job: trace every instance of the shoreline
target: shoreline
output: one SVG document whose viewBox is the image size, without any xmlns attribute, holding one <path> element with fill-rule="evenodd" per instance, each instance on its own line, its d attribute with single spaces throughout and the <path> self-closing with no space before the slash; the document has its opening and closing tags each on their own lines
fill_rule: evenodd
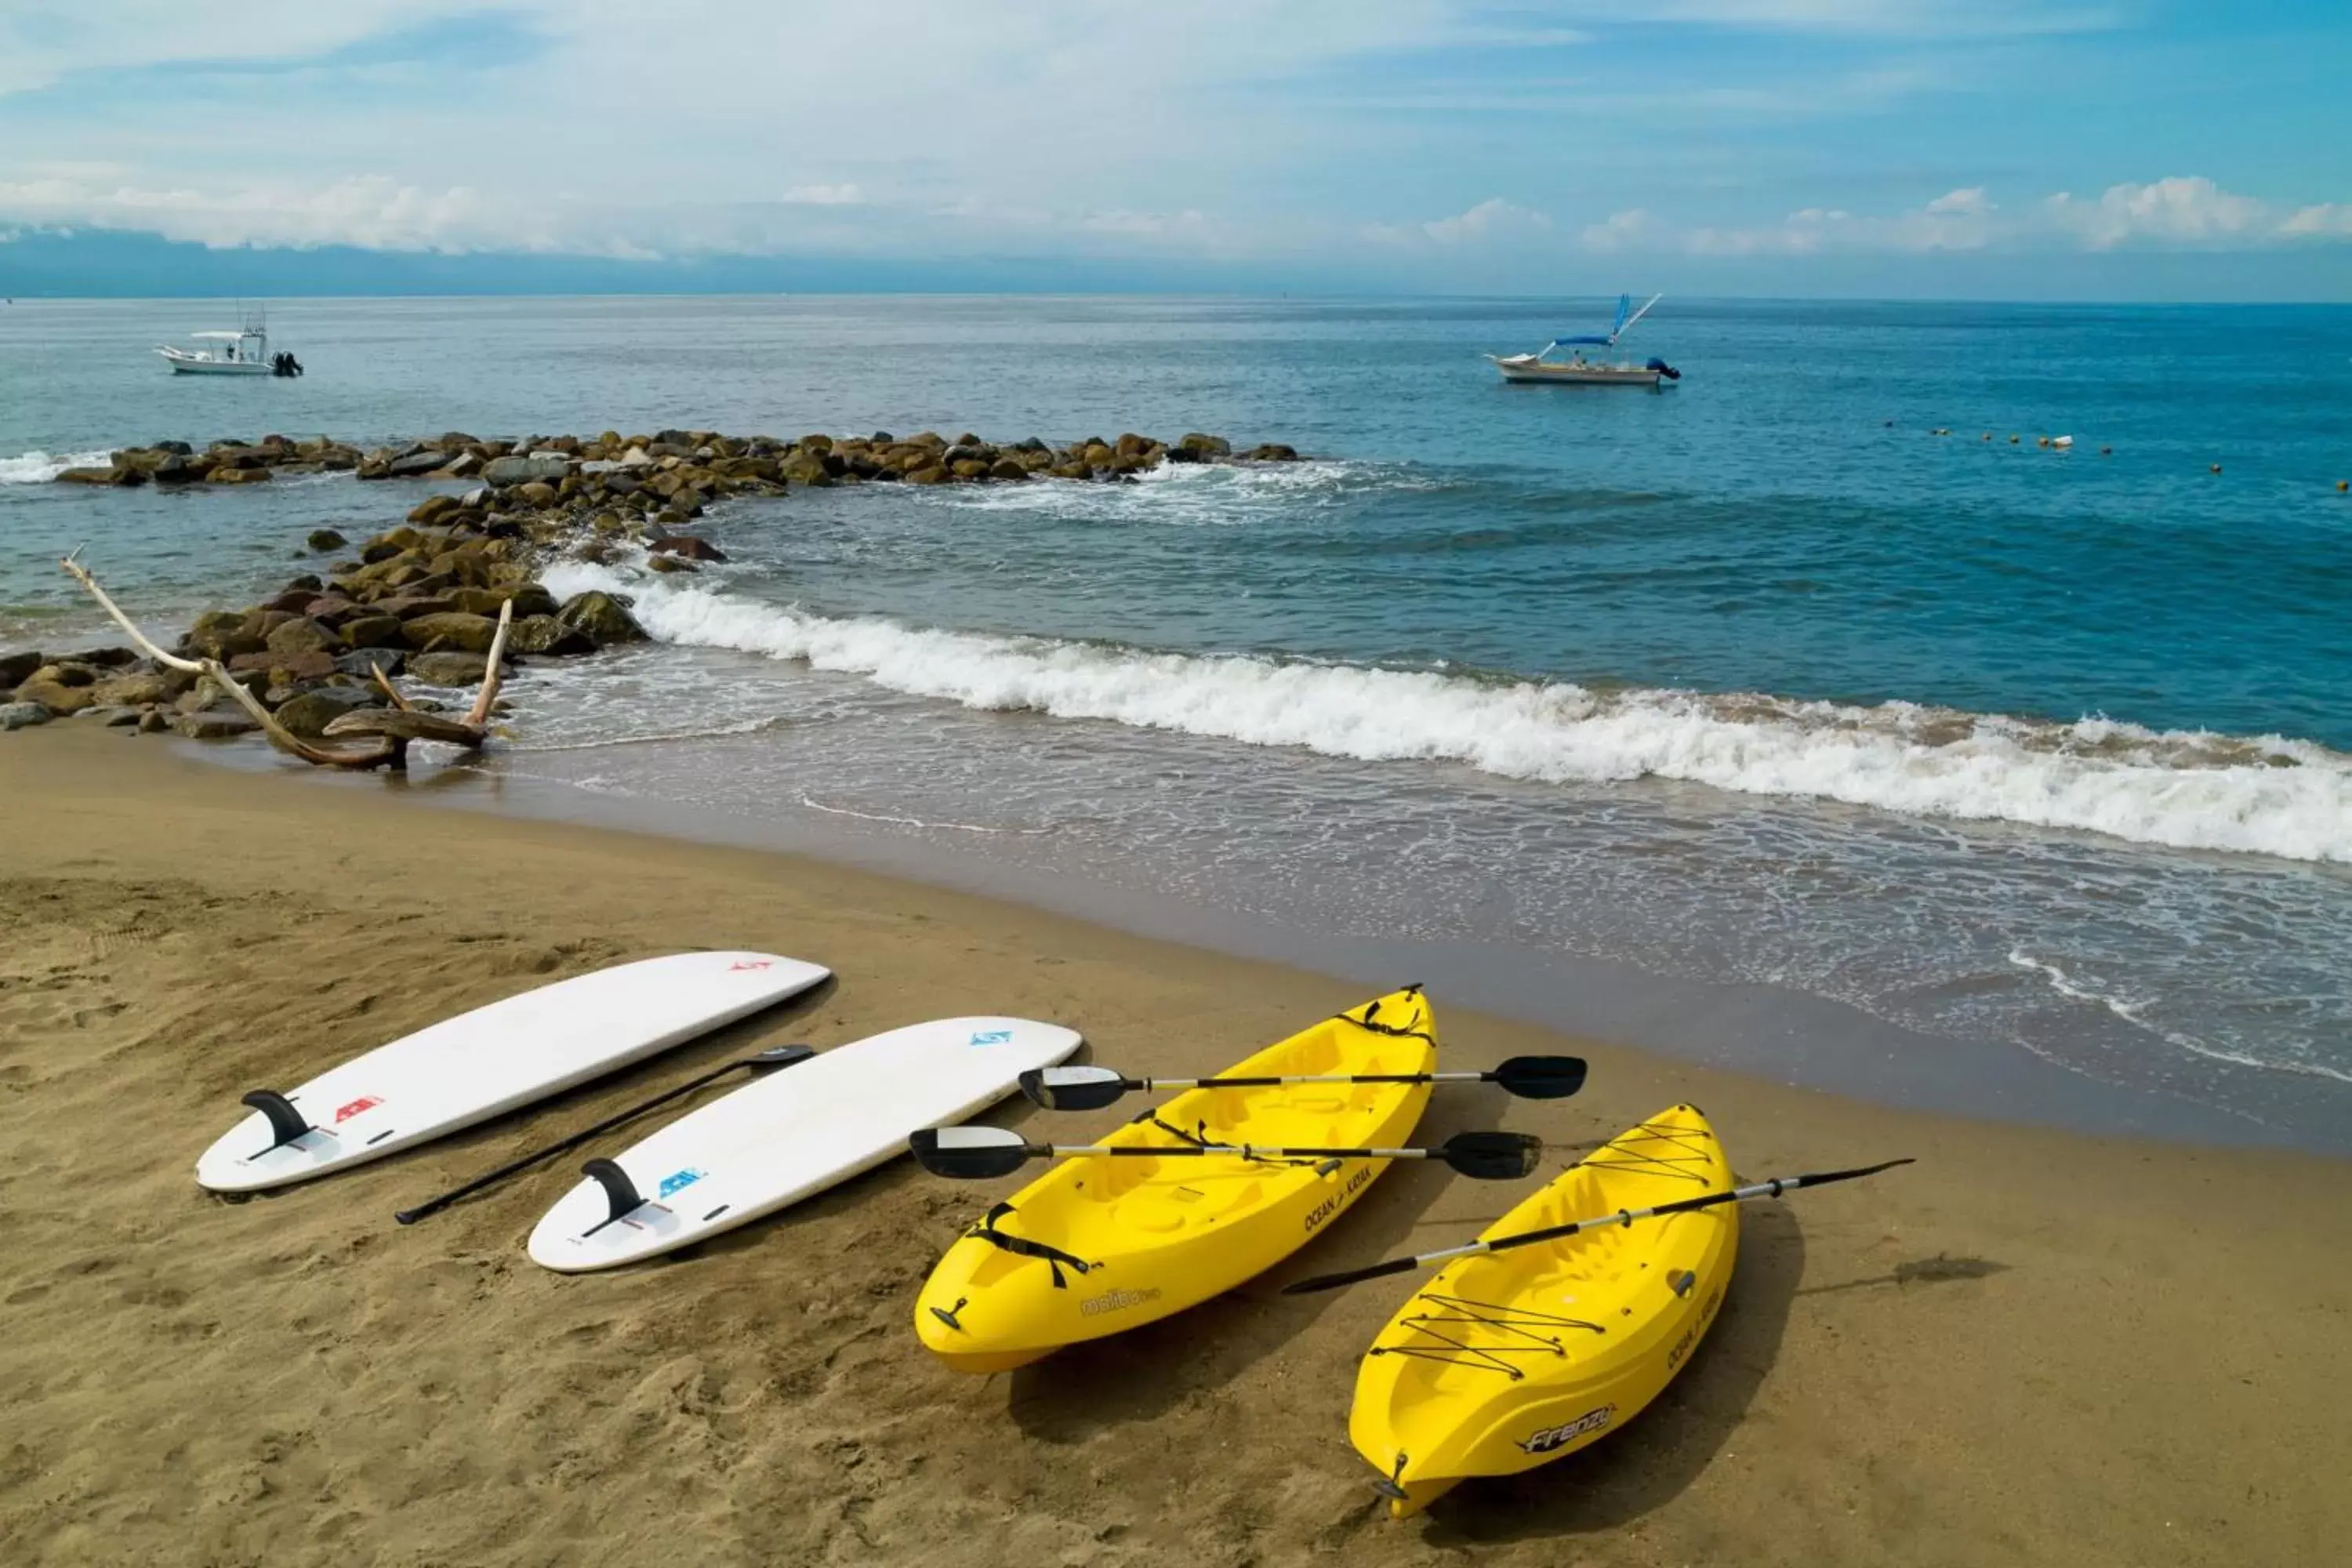
<svg viewBox="0 0 2352 1568">
<path fill-rule="evenodd" d="M 2352 1501 L 2319 1481 L 2352 1458 L 2335 1389 L 2350 1374 L 2340 1160 L 2095 1137 L 1884 1108 L 1597 1043 L 1588 1092 L 1551 1107 L 1454 1097 L 1433 1104 L 1424 1135 L 1503 1121 L 1572 1146 L 1681 1098 L 1706 1104 L 1749 1177 L 1911 1152 L 1922 1163 L 1881 1181 L 1755 1207 L 1721 1323 L 1660 1404 L 1592 1451 L 1516 1482 L 1466 1488 L 1423 1522 L 1387 1525 L 1344 1436 L 1354 1363 L 1398 1297 L 1377 1286 L 1305 1302 L 1274 1295 L 1279 1280 L 1468 1232 L 1500 1208 L 1491 1194 L 1400 1171 L 1307 1252 L 1228 1298 L 1003 1378 L 957 1378 L 920 1355 L 906 1318 L 929 1258 L 1006 1184 L 943 1184 L 897 1163 L 671 1264 L 568 1279 L 530 1267 L 519 1241 L 562 1179 L 528 1180 L 404 1232 L 389 1211 L 760 1039 L 836 1044 L 911 1018 L 996 1005 L 1081 1027 L 1095 1059 L 1152 1074 L 1198 1070 L 1362 996 L 1364 986 L 813 859 L 479 813 L 406 811 L 438 792 L 272 776 L 65 727 L 0 748 L 0 788 L 16 828 L 0 846 L 0 1128 L 20 1157 L 0 1194 L 18 1279 L 0 1305 L 0 1368 L 20 1392 L 12 1456 L 0 1469 L 0 1526 L 40 1563 L 373 1553 L 479 1563 L 970 1560 L 1425 1563 L 1473 1547 L 1493 1563 L 1798 1563 L 2315 1561 L 2352 1526 Z M 250 1086 L 278 1081 L 540 979 L 667 948 L 751 945 L 828 963 L 840 979 L 822 994 L 525 1114 L 255 1204 L 205 1198 L 186 1168 Z M 1437 991 L 1441 1038 L 1461 1065 L 1566 1044 L 1560 1036 L 1454 1005 Z"/>
<path fill-rule="evenodd" d="M 1035 910 L 1239 959 L 1257 958 L 1375 989 L 1407 975 L 1457 995 L 1470 994 L 1482 1012 L 1670 1060 L 1885 1107 L 2087 1135 L 2147 1138 L 2190 1147 L 2268 1148 L 2352 1159 L 2352 1131 L 2281 1126 L 2188 1097 L 2095 1078 L 2043 1059 L 2020 1044 L 1921 1034 L 1832 998 L 1768 984 L 1706 981 L 1649 972 L 1622 962 L 1507 945 L 1308 931 L 1221 907 L 1020 866 L 929 838 L 874 832 L 853 837 L 824 808 L 775 805 L 760 818 L 705 808 L 680 815 L 656 799 L 594 792 L 518 771 L 511 753 L 436 775 L 416 803 L 440 809 L 787 856 L 934 889 L 1004 900 Z M 267 773 L 301 780 L 268 752 L 208 747 L 191 760 L 249 775 Z"/>
</svg>

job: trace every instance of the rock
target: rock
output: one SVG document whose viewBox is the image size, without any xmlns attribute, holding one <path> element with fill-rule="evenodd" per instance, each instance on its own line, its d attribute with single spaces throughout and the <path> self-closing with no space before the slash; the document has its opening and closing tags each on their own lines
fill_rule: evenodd
<svg viewBox="0 0 2352 1568">
<path fill-rule="evenodd" d="M 310 550 L 316 552 L 328 552 L 344 548 L 349 542 L 343 534 L 331 528 L 323 528 L 310 531 L 306 542 Z"/>
<path fill-rule="evenodd" d="M 172 727 L 183 737 L 194 740 L 226 739 L 251 733 L 259 728 L 257 722 L 241 709 L 222 708 L 181 714 Z"/>
<path fill-rule="evenodd" d="M 70 715 L 97 703 L 91 673 L 65 666 L 50 665 L 42 668 L 14 689 L 14 701 L 37 703 L 57 715 Z"/>
<path fill-rule="evenodd" d="M 730 558 L 715 545 L 705 539 L 690 535 L 668 535 L 648 542 L 647 550 L 659 554 L 675 555 L 688 560 L 723 563 Z"/>
<path fill-rule="evenodd" d="M 351 648 L 397 648 L 404 646 L 401 620 L 395 616 L 375 614 L 356 617 L 343 624 L 341 633 L 345 642 Z"/>
<path fill-rule="evenodd" d="M 175 453 L 164 458 L 152 471 L 152 479 L 159 484 L 185 484 L 202 481 L 209 471 L 209 464 L 187 455 Z"/>
<path fill-rule="evenodd" d="M 563 479 L 571 470 L 571 461 L 560 454 L 499 457 L 484 466 L 481 475 L 488 484 L 498 487 Z"/>
<path fill-rule="evenodd" d="M 321 679 L 336 672 L 335 655 L 323 649 L 288 652 L 264 651 L 236 655 L 226 661 L 229 672 L 239 675 L 251 674 L 265 684 L 289 684 L 296 681 Z"/>
<path fill-rule="evenodd" d="M 562 606 L 557 618 L 563 630 L 579 632 L 599 647 L 647 640 L 647 634 L 619 599 L 601 591 L 589 591 L 574 596 Z"/>
<path fill-rule="evenodd" d="M 302 739 L 318 739 L 323 732 L 327 723 L 353 709 L 383 706 L 382 697 L 371 689 L 352 687 L 324 687 L 297 694 L 279 705 L 273 716 L 287 731 Z"/>
<path fill-rule="evenodd" d="M 631 446 L 617 461 L 620 466 L 628 468 L 651 468 L 656 460 L 642 446 Z"/>
<path fill-rule="evenodd" d="M 353 651 L 336 657 L 335 665 L 337 672 L 372 682 L 373 668 L 380 667 L 386 677 L 400 674 L 404 668 L 407 657 L 404 649 L 394 647 L 371 647 Z"/>
<path fill-rule="evenodd" d="M 161 709 L 149 709 L 142 713 L 137 724 L 137 732 L 143 734 L 163 732 L 172 728 L 173 718 Z"/>
<path fill-rule="evenodd" d="M 94 707 L 85 711 L 82 717 L 110 728 L 125 728 L 139 725 L 147 710 L 139 706 Z"/>
<path fill-rule="evenodd" d="M 666 554 L 658 554 L 651 556 L 647 563 L 648 569 L 659 574 L 692 574 L 699 570 L 692 563 Z"/>
<path fill-rule="evenodd" d="M 49 709 L 39 702 L 26 700 L 0 703 L 0 733 L 49 722 L 54 716 Z"/>
<path fill-rule="evenodd" d="M 0 654 L 0 689 L 10 689 L 28 678 L 46 662 L 42 654 L 37 650 L 26 650 L 12 654 Z"/>
<path fill-rule="evenodd" d="M 415 525 L 428 525 L 445 513 L 457 508 L 459 504 L 456 497 L 446 494 L 437 494 L 427 497 L 407 514 L 407 522 Z"/>
<path fill-rule="evenodd" d="M 565 626 L 556 615 L 549 614 L 518 617 L 509 629 L 509 647 L 520 653 L 567 656 L 595 652 L 596 644 L 583 632 Z"/>
<path fill-rule="evenodd" d="M 1298 460 L 1299 455 L 1295 448 L 1284 444 L 1265 443 L 1251 448 L 1244 456 L 1245 460 L 1255 462 L 1284 462 Z"/>
<path fill-rule="evenodd" d="M 186 647 L 201 656 L 225 660 L 240 654 L 258 651 L 266 646 L 262 627 L 250 617 L 241 612 L 207 612 L 200 615 L 184 640 Z"/>
<path fill-rule="evenodd" d="M 247 468 L 215 467 L 206 477 L 208 482 L 217 484 L 245 484 L 268 481 L 273 478 L 272 470 L 267 468 Z"/>
<path fill-rule="evenodd" d="M 404 595 L 383 599 L 374 606 L 377 612 L 404 620 L 426 615 L 447 613 L 457 608 L 452 600 L 441 594 Z"/>
<path fill-rule="evenodd" d="M 487 658 L 483 653 L 458 651 L 436 651 L 413 655 L 407 661 L 405 672 L 410 679 L 433 686 L 458 688 L 478 686 L 487 669 Z"/>
<path fill-rule="evenodd" d="M 1029 470 L 1018 461 L 1010 458 L 1001 458 L 987 469 L 990 478 L 999 480 L 1012 481 L 1025 480 L 1029 476 Z"/>
<path fill-rule="evenodd" d="M 1186 434 L 1176 444 L 1174 450 L 1191 454 L 1190 461 L 1210 458 L 1229 457 L 1233 451 L 1230 441 L 1221 437 L 1195 432 Z"/>
<path fill-rule="evenodd" d="M 487 654 L 496 635 L 496 623 L 488 616 L 454 610 L 406 618 L 402 627 L 403 637 L 410 646 L 421 650 L 458 649 L 476 654 Z"/>
<path fill-rule="evenodd" d="M 480 472 L 485 461 L 477 452 L 465 451 L 444 466 L 437 473 L 442 477 L 454 479 L 469 478 Z"/>
<path fill-rule="evenodd" d="M 534 510 L 543 510 L 554 508 L 560 498 L 559 491 L 551 484 L 538 479 L 520 485 L 515 493 L 520 502 Z"/>
<path fill-rule="evenodd" d="M 111 468 L 79 467 L 65 468 L 55 476 L 55 482 L 100 486 L 116 486 L 139 482 L 129 477 L 130 471 Z"/>
<path fill-rule="evenodd" d="M 935 463 L 929 466 L 909 470 L 903 474 L 903 482 L 918 485 L 936 485 L 952 482 L 953 477 L 945 468 Z"/>
<path fill-rule="evenodd" d="M 321 624 L 306 616 L 299 616 L 276 627 L 268 634 L 266 640 L 268 649 L 274 654 L 286 655 L 311 652 L 339 652 L 345 647 L 343 639 Z"/>
<path fill-rule="evenodd" d="M 410 451 L 391 459 L 383 470 L 390 477 L 420 477 L 441 467 L 446 456 L 436 448 L 425 447 Z"/>
<path fill-rule="evenodd" d="M 139 707 L 169 700 L 177 694 L 170 679 L 162 674 L 140 672 L 117 675 L 100 680 L 90 689 L 95 705 Z"/>
</svg>

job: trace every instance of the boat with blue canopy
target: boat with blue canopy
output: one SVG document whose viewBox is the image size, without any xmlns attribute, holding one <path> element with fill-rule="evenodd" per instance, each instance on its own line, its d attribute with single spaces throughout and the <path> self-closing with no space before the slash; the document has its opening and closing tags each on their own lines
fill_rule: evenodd
<svg viewBox="0 0 2352 1568">
<path fill-rule="evenodd" d="M 1620 296 L 1613 325 L 1606 334 L 1561 335 L 1534 353 L 1509 356 L 1486 355 L 1508 383 L 1639 386 L 1657 389 L 1664 383 L 1678 380 L 1681 374 L 1661 358 L 1652 357 L 1641 364 L 1587 356 L 1587 348 L 1614 349 L 1621 338 L 1664 297 L 1656 294 L 1636 310 L 1628 293 Z M 1548 357 L 1562 348 L 1571 351 L 1566 360 Z"/>
</svg>

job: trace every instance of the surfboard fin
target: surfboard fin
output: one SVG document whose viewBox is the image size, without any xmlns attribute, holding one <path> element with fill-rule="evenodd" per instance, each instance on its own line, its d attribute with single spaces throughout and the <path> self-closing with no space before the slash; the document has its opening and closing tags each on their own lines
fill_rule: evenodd
<svg viewBox="0 0 2352 1568">
<path fill-rule="evenodd" d="M 614 1160 L 601 1157 L 585 1162 L 582 1173 L 598 1184 L 606 1194 L 609 1205 L 608 1215 L 583 1235 L 592 1235 L 641 1207 L 646 1202 L 624 1169 Z"/>
<path fill-rule="evenodd" d="M 269 1089 L 255 1089 L 242 1096 L 241 1103 L 260 1111 L 268 1121 L 274 1137 L 273 1142 L 251 1157 L 257 1158 L 278 1147 L 292 1143 L 309 1132 L 316 1130 L 283 1095 Z"/>
</svg>

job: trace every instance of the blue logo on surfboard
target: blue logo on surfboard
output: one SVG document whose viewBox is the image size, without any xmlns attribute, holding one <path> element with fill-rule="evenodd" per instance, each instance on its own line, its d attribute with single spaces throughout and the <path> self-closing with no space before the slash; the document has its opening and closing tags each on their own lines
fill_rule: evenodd
<svg viewBox="0 0 2352 1568">
<path fill-rule="evenodd" d="M 968 1043 L 971 1047 L 1008 1043 L 1013 1039 L 1013 1031 L 1009 1029 L 973 1032 Z"/>
<path fill-rule="evenodd" d="M 658 1197 L 666 1199 L 703 1178 L 708 1173 L 693 1168 L 686 1168 L 667 1175 L 660 1182 L 657 1192 Z"/>
</svg>

